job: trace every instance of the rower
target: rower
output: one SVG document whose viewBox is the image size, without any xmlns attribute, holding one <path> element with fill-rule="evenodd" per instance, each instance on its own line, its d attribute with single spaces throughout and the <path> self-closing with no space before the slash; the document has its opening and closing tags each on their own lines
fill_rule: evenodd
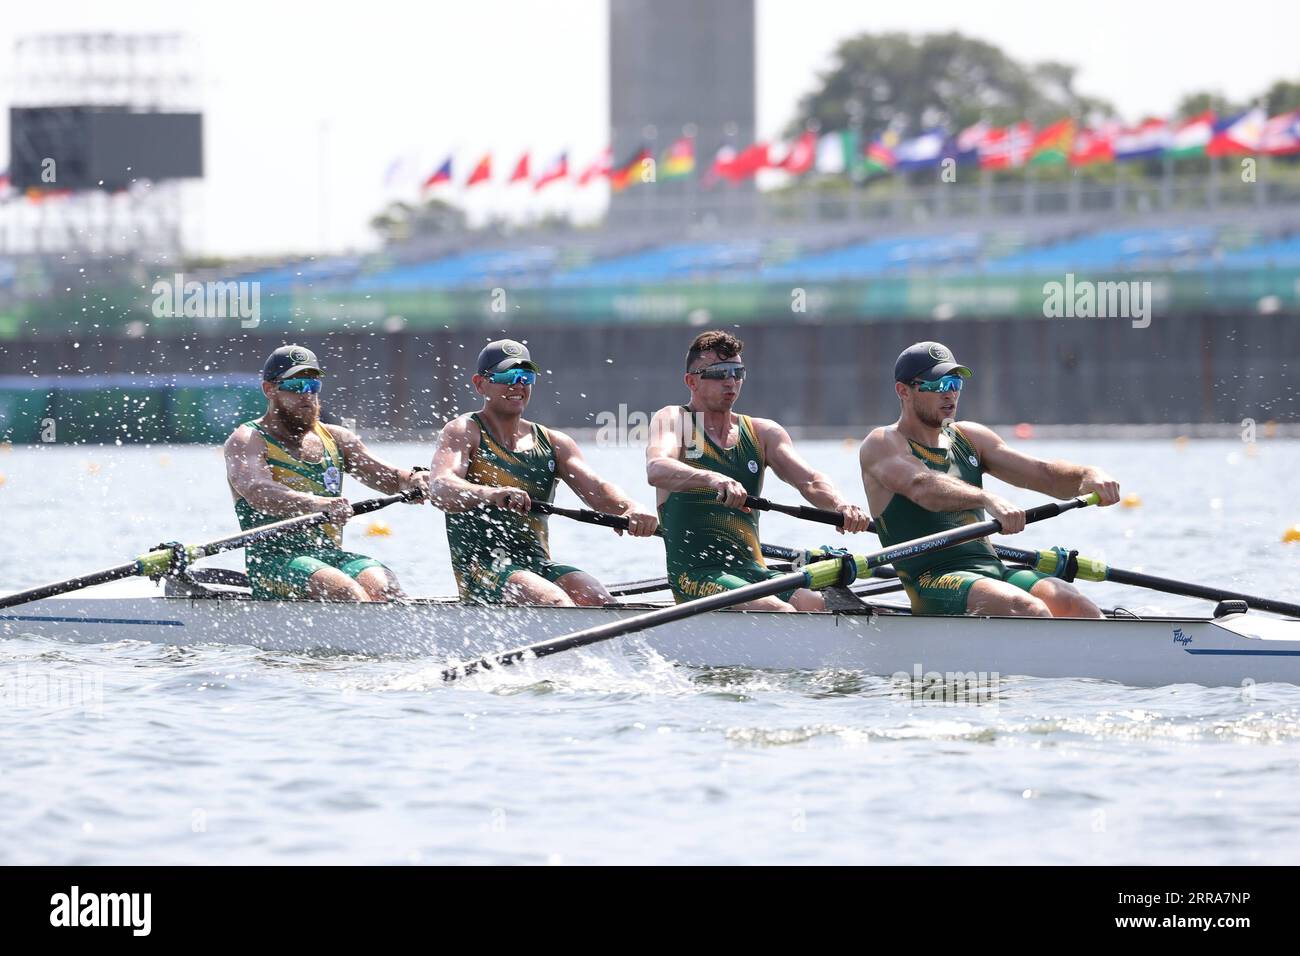
<svg viewBox="0 0 1300 956">
<path fill-rule="evenodd" d="M 313 352 L 301 346 L 285 345 L 272 352 L 262 369 L 262 389 L 268 408 L 261 418 L 242 423 L 225 442 L 224 453 L 228 480 L 241 529 L 247 529 L 292 516 L 321 511 L 330 517 L 326 524 L 247 546 L 246 564 L 255 599 L 304 599 L 346 601 L 382 601 L 403 596 L 395 575 L 375 558 L 342 550 L 342 527 L 352 515 L 351 503 L 342 495 L 342 475 L 352 474 L 369 487 L 391 495 L 413 490 L 427 497 L 428 473 L 400 469 L 375 457 L 350 429 L 320 422 L 320 395 L 323 373 Z"/>
<path fill-rule="evenodd" d="M 466 602 L 596 606 L 614 602 L 598 579 L 576 567 L 552 561 L 549 549 L 547 516 L 529 512 L 533 501 L 552 503 L 558 477 L 593 509 L 628 517 L 630 534 L 642 537 L 654 535 L 658 519 L 592 469 L 571 436 L 523 419 L 539 370 L 524 344 L 506 339 L 489 343 L 480 353 L 472 383 L 484 402 L 478 411 L 455 418 L 442 428 L 432 464 L 432 501 L 447 513 L 446 523 L 452 563 L 461 599 Z"/>
<path fill-rule="evenodd" d="M 691 397 L 688 404 L 667 406 L 655 413 L 647 453 L 647 479 L 657 490 L 657 502 L 665 543 L 669 584 L 678 603 L 736 588 L 778 575 L 765 566 L 761 551 L 758 516 L 745 507 L 747 496 L 760 496 L 767 467 L 815 506 L 840 512 L 844 517 L 841 531 L 866 531 L 870 519 L 864 510 L 845 501 L 827 476 L 815 470 L 798 455 L 786 430 L 775 421 L 734 413 L 746 374 L 740 338 L 719 330 L 698 334 L 687 351 L 684 381 Z M 785 611 L 825 609 L 824 597 L 808 589 L 800 589 L 738 605 L 741 609 Z"/>
<path fill-rule="evenodd" d="M 985 472 L 1014 485 L 1062 499 L 1097 492 L 1104 507 L 1119 502 L 1119 483 L 1098 467 L 1040 459 L 1009 448 L 995 432 L 979 423 L 954 421 L 960 394 L 972 371 L 956 362 L 948 348 L 937 342 L 919 342 L 902 351 L 895 364 L 895 388 L 902 410 L 896 423 L 873 430 L 860 445 L 859 459 L 863 483 L 882 544 L 890 545 L 985 519 L 985 511 L 1000 522 L 1003 533 L 1015 534 L 1025 529 L 1025 511 L 982 487 Z M 1032 570 L 1007 568 L 997 557 L 987 537 L 916 558 L 893 562 L 915 613 L 941 615 L 1005 615 L 1101 617 L 1099 609 L 1070 583 Z"/>
</svg>

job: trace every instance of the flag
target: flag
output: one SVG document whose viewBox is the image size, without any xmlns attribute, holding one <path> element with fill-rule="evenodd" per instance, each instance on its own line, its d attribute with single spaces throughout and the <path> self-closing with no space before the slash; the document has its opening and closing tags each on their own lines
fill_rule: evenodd
<svg viewBox="0 0 1300 956">
<path fill-rule="evenodd" d="M 693 137 L 684 136 L 672 143 L 665 151 L 660 161 L 658 172 L 658 178 L 662 180 L 669 180 L 687 177 L 693 173 L 695 168 L 695 150 Z"/>
<path fill-rule="evenodd" d="M 1300 109 L 1271 118 L 1265 124 L 1260 143 L 1260 151 L 1270 155 L 1286 155 L 1300 152 Z M 4 177 L 0 175 L 0 183 Z"/>
<path fill-rule="evenodd" d="M 1165 155 L 1171 158 L 1177 159 L 1204 155 L 1213 135 L 1215 122 L 1215 115 L 1213 111 L 1206 111 L 1179 124 L 1172 133 Z"/>
<path fill-rule="evenodd" d="M 612 189 L 616 192 L 622 191 L 634 184 L 641 181 L 641 172 L 646 161 L 652 158 L 652 154 L 649 148 L 642 145 L 632 157 L 625 162 L 612 168 L 609 174 Z"/>
<path fill-rule="evenodd" d="M 1023 166 L 1033 143 L 1033 129 L 1031 124 L 1023 122 L 1003 128 L 994 128 L 989 130 L 980 146 L 980 167 L 986 169 L 1005 169 Z"/>
<path fill-rule="evenodd" d="M 814 133 L 805 131 L 790 147 L 781 164 L 781 168 L 792 175 L 802 175 L 814 168 L 818 147 L 818 141 Z"/>
<path fill-rule="evenodd" d="M 886 130 L 866 147 L 861 164 L 861 168 L 864 174 L 869 175 L 884 173 L 893 170 L 896 160 L 893 149 L 898 145 L 900 136 L 893 128 Z"/>
<path fill-rule="evenodd" d="M 946 131 L 942 129 L 931 129 L 918 136 L 899 143 L 894 151 L 895 167 L 900 170 L 921 169 L 938 165 L 943 156 L 944 148 L 948 139 Z"/>
<path fill-rule="evenodd" d="M 529 154 L 526 150 L 520 158 L 508 180 L 508 183 L 513 183 L 521 181 L 527 181 L 530 179 L 529 166 Z"/>
<path fill-rule="evenodd" d="M 980 151 L 992 130 L 988 124 L 982 120 L 960 132 L 955 141 L 955 157 L 959 165 L 978 164 L 980 156 Z"/>
<path fill-rule="evenodd" d="M 710 179 L 723 178 L 735 183 L 751 177 L 759 171 L 769 166 L 769 146 L 765 143 L 755 143 L 738 152 L 733 147 L 725 146 L 719 150 L 710 172 Z"/>
<path fill-rule="evenodd" d="M 1116 161 L 1128 161 L 1156 157 L 1162 155 L 1170 141 L 1170 132 L 1166 120 L 1151 118 L 1142 122 L 1139 126 L 1120 130 L 1115 136 L 1113 149 Z"/>
<path fill-rule="evenodd" d="M 1065 164 L 1072 151 L 1074 141 L 1076 134 L 1076 125 L 1074 119 L 1066 118 L 1049 125 L 1038 131 L 1031 146 L 1029 160 L 1029 165 L 1060 165 Z"/>
<path fill-rule="evenodd" d="M 817 172 L 827 174 L 841 174 L 856 167 L 860 153 L 857 133 L 848 129 L 825 134 L 818 140 L 815 164 Z"/>
<path fill-rule="evenodd" d="M 551 183 L 568 177 L 567 152 L 562 152 L 540 174 L 535 184 L 535 190 L 539 190 Z"/>
<path fill-rule="evenodd" d="M 1206 147 L 1206 154 L 1211 157 L 1228 155 L 1253 153 L 1258 151 L 1267 119 L 1264 110 L 1258 106 L 1244 113 L 1217 125 L 1213 136 Z"/>
<path fill-rule="evenodd" d="M 1079 167 L 1100 163 L 1113 163 L 1115 159 L 1114 141 L 1120 129 L 1117 123 L 1110 122 L 1097 129 L 1085 128 L 1078 131 L 1069 156 L 1069 165 Z"/>
<path fill-rule="evenodd" d="M 491 156 L 489 152 L 482 157 L 469 176 L 465 184 L 467 187 L 476 185 L 478 183 L 490 181 L 491 173 Z"/>
<path fill-rule="evenodd" d="M 452 178 L 452 158 L 449 156 L 440 167 L 431 174 L 422 184 L 422 189 L 427 190 L 437 185 L 450 183 Z"/>
<path fill-rule="evenodd" d="M 577 179 L 578 186 L 585 186 L 597 178 L 606 178 L 611 175 L 612 151 L 607 147 L 595 160 L 584 169 Z"/>
</svg>

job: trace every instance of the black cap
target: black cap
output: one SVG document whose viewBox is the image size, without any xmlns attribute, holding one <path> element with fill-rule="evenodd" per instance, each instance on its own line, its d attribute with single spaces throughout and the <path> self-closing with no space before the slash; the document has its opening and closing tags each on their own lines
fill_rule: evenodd
<svg viewBox="0 0 1300 956">
<path fill-rule="evenodd" d="M 305 347 L 294 345 L 285 345 L 274 350 L 264 363 L 262 377 L 264 381 L 277 381 L 308 370 L 323 374 L 315 354 Z"/>
<path fill-rule="evenodd" d="M 972 374 L 970 369 L 957 363 L 948 347 L 936 342 L 921 342 L 908 347 L 899 355 L 895 365 L 895 381 L 907 383 L 917 379 L 925 381 L 934 381 L 946 375 L 955 373 L 963 378 L 969 378 Z"/>
<path fill-rule="evenodd" d="M 477 364 L 477 371 L 480 375 L 507 370 L 516 367 L 522 367 L 539 373 L 541 369 L 531 360 L 528 348 L 515 340 L 504 339 L 489 343 L 480 353 Z"/>
</svg>

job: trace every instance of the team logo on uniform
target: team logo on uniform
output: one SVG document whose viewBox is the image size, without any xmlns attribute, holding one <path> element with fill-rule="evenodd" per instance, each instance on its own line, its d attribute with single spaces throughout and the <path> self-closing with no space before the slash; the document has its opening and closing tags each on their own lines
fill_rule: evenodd
<svg viewBox="0 0 1300 956">
<path fill-rule="evenodd" d="M 299 364 L 308 362 L 310 359 L 308 352 L 302 348 L 293 348 L 290 353 L 290 359 L 295 363 Z"/>
<path fill-rule="evenodd" d="M 547 459 L 547 466 L 550 472 L 555 472 L 555 459 Z"/>
<path fill-rule="evenodd" d="M 971 455 L 967 457 L 969 461 L 972 466 L 978 466 L 978 461 L 975 455 Z"/>
<path fill-rule="evenodd" d="M 514 357 L 523 353 L 523 347 L 519 344 L 512 341 L 507 341 L 502 346 L 502 350 L 506 355 Z"/>
<path fill-rule="evenodd" d="M 327 491 L 333 494 L 338 494 L 341 489 L 341 473 L 337 466 L 330 465 L 325 471 L 323 477 L 323 482 Z"/>
<path fill-rule="evenodd" d="M 751 473 L 756 474 L 758 473 L 759 469 L 758 463 L 752 459 L 748 461 L 748 468 Z"/>
<path fill-rule="evenodd" d="M 952 353 L 943 345 L 936 343 L 930 346 L 928 350 L 929 355 L 937 361 L 952 361 Z"/>
</svg>

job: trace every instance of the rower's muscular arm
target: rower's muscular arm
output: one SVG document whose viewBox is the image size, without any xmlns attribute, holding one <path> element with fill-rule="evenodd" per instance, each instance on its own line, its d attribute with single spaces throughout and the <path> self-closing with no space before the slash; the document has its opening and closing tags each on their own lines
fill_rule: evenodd
<svg viewBox="0 0 1300 956">
<path fill-rule="evenodd" d="M 274 479 L 267 461 L 265 440 L 256 430 L 242 425 L 226 440 L 224 454 L 228 479 L 234 491 L 254 508 L 266 514 L 286 517 L 327 510 L 337 499 L 292 490 Z"/>
<path fill-rule="evenodd" d="M 457 513 L 471 510 L 481 505 L 494 503 L 494 494 L 502 489 L 470 482 L 466 478 L 471 457 L 480 437 L 478 427 L 468 416 L 461 416 L 447 423 L 441 431 L 432 461 L 430 475 L 430 497 L 434 505 L 446 512 Z"/>
<path fill-rule="evenodd" d="M 551 429 L 546 430 L 556 457 L 556 473 L 578 496 L 581 500 L 594 510 L 629 517 L 630 521 L 629 529 L 637 536 L 648 536 L 653 534 L 657 526 L 657 517 L 640 506 L 618 486 L 600 477 L 587 462 L 576 442 L 567 434 Z"/>
<path fill-rule="evenodd" d="M 653 487 L 667 491 L 684 491 L 706 487 L 711 484 L 709 477 L 715 473 L 692 467 L 682 460 L 682 439 L 683 415 L 679 406 L 668 406 L 659 410 L 652 419 L 646 453 L 648 483 Z"/>
<path fill-rule="evenodd" d="M 843 530 L 857 532 L 866 530 L 869 517 L 861 508 L 843 499 L 829 477 L 813 468 L 798 454 L 788 433 L 781 425 L 771 420 L 750 418 L 762 446 L 766 463 L 779 478 L 794 487 L 811 504 L 819 508 L 841 512 L 845 517 Z"/>
<path fill-rule="evenodd" d="M 1097 492 L 1102 506 L 1118 503 L 1120 484 L 1100 468 L 1056 459 L 1041 459 L 1011 448 L 991 429 L 974 422 L 961 422 L 956 425 L 975 445 L 987 472 L 1006 482 L 1060 499 Z"/>
<path fill-rule="evenodd" d="M 389 495 L 417 489 L 422 495 L 427 496 L 429 480 L 427 475 L 396 467 L 374 456 L 358 436 L 340 425 L 324 425 L 334 439 L 343 458 L 344 470 L 369 487 Z"/>
<path fill-rule="evenodd" d="M 892 429 L 878 428 L 870 433 L 860 447 L 859 458 L 865 487 L 870 481 L 892 494 L 900 494 L 928 511 L 943 512 L 985 508 L 989 506 L 989 495 L 978 487 L 944 473 L 930 469 L 912 454 L 905 438 Z"/>
</svg>

